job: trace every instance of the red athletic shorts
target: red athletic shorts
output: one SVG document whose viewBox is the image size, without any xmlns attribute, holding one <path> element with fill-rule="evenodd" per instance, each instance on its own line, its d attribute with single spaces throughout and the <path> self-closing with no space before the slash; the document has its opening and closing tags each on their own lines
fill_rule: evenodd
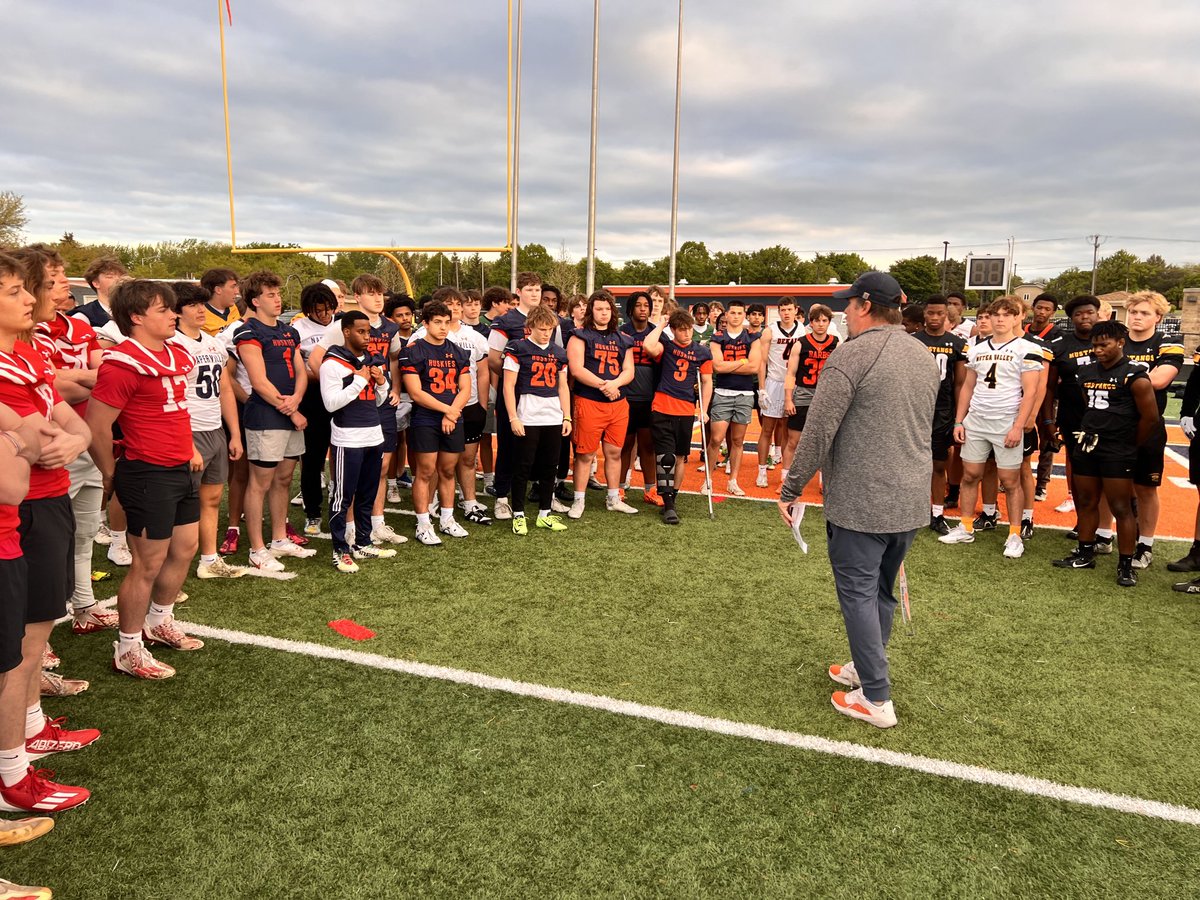
<svg viewBox="0 0 1200 900">
<path fill-rule="evenodd" d="M 582 397 L 576 397 L 574 403 L 573 439 L 577 453 L 590 454 L 595 452 L 599 449 L 601 441 L 619 447 L 623 446 L 629 419 L 628 402 L 622 399 L 616 402 L 601 402 Z"/>
</svg>

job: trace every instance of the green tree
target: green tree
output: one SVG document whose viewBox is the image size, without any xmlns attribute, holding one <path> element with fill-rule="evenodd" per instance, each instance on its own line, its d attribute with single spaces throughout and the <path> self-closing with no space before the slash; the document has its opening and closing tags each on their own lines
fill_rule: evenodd
<svg viewBox="0 0 1200 900">
<path fill-rule="evenodd" d="M 0 245 L 16 245 L 21 243 L 25 226 L 28 224 L 28 216 L 26 212 L 23 197 L 11 191 L 0 191 Z"/>
<path fill-rule="evenodd" d="M 760 249 L 748 254 L 743 283 L 758 284 L 787 284 L 796 282 L 800 261 L 795 252 L 781 245 L 777 245 Z"/>
<path fill-rule="evenodd" d="M 939 282 L 939 292 L 943 284 L 946 292 L 963 291 L 965 286 L 966 272 L 965 261 L 949 257 L 945 262 L 939 261 L 937 267 Z"/>
<path fill-rule="evenodd" d="M 633 285 L 647 285 L 664 281 L 666 276 L 658 269 L 654 263 L 650 263 L 637 259 L 633 259 L 625 262 L 616 276 L 620 284 Z"/>
<path fill-rule="evenodd" d="M 1051 280 L 1047 285 L 1046 292 L 1054 295 L 1063 303 L 1075 296 L 1091 293 L 1091 271 L 1081 269 L 1077 267 L 1070 267 Z"/>
<path fill-rule="evenodd" d="M 874 268 L 857 253 L 840 253 L 833 252 L 825 254 L 817 254 L 814 263 L 824 264 L 833 270 L 839 282 L 845 284 L 851 284 L 860 275 Z"/>
<path fill-rule="evenodd" d="M 940 291 L 940 279 L 937 266 L 937 260 L 929 254 L 916 257 L 898 260 L 888 270 L 896 279 L 904 290 L 910 302 L 922 303 L 930 296 Z"/>
</svg>

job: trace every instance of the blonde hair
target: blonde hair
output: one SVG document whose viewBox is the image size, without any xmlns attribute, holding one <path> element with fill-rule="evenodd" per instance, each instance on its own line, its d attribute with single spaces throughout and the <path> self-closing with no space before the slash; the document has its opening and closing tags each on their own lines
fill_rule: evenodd
<svg viewBox="0 0 1200 900">
<path fill-rule="evenodd" d="M 1113 315 L 1113 308 L 1111 303 L 1105 299 L 1100 299 L 1097 317 L 1098 321 L 1105 321 L 1111 319 Z"/>
<path fill-rule="evenodd" d="M 1126 310 L 1136 305 L 1149 304 L 1160 319 L 1170 311 L 1170 304 L 1162 294 L 1149 290 L 1133 293 L 1126 302 Z"/>
</svg>

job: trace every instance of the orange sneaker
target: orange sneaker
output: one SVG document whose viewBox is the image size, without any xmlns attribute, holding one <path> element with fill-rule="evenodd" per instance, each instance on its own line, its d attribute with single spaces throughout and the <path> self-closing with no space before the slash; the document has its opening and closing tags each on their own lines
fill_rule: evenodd
<svg viewBox="0 0 1200 900">
<path fill-rule="evenodd" d="M 658 507 L 662 507 L 664 504 L 662 499 L 655 488 L 651 488 L 643 492 L 643 501 L 648 504 Z"/>
<path fill-rule="evenodd" d="M 835 691 L 831 698 L 832 704 L 837 711 L 852 718 L 858 719 L 879 728 L 889 728 L 898 724 L 892 701 L 887 701 L 878 706 L 866 699 L 861 687 L 848 692 L 842 691 Z"/>
</svg>

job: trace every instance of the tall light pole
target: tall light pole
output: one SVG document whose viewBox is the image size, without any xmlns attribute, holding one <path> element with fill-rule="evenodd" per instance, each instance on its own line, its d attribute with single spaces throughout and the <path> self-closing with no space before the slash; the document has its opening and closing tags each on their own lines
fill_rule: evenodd
<svg viewBox="0 0 1200 900">
<path fill-rule="evenodd" d="M 1097 280 L 1098 249 L 1102 242 L 1100 234 L 1094 234 L 1088 238 L 1093 243 L 1093 261 L 1090 293 L 1095 296 Z"/>
<path fill-rule="evenodd" d="M 674 300 L 676 268 L 677 243 L 678 204 L 680 141 L 680 110 L 681 106 L 683 22 L 683 0 L 678 1 L 676 88 L 675 105 L 671 219 L 670 230 L 669 275 L 669 297 Z"/>
<path fill-rule="evenodd" d="M 517 289 L 518 259 L 519 167 L 520 125 L 523 22 L 523 0 L 517 0 L 517 54 L 514 86 L 512 88 L 514 92 L 514 121 L 512 159 L 513 170 L 512 177 L 513 192 L 512 201 L 512 209 L 510 290 L 515 293 Z"/>
<path fill-rule="evenodd" d="M 594 0 L 593 46 L 592 63 L 592 95 L 588 203 L 586 293 L 590 297 L 595 287 L 595 248 L 596 214 L 597 142 L 598 120 L 598 67 L 599 43 L 600 0 Z"/>
<path fill-rule="evenodd" d="M 943 265 L 942 269 L 941 286 L 941 291 L 943 295 L 946 293 L 947 287 L 948 251 L 949 241 L 943 241 L 944 249 Z"/>
</svg>

